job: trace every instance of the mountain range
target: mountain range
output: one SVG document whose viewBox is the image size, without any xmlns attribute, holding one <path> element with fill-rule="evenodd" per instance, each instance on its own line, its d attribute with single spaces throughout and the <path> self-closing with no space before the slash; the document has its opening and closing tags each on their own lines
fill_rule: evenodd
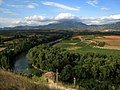
<svg viewBox="0 0 120 90">
<path fill-rule="evenodd" d="M 87 25 L 79 21 L 72 21 L 68 20 L 66 21 L 60 21 L 56 23 L 52 23 L 47 25 L 31 26 L 23 26 L 9 27 L 0 28 L 0 30 L 22 30 L 37 29 L 52 29 L 67 30 L 107 30 L 105 29 L 114 30 L 120 30 L 120 22 L 113 23 L 109 24 L 97 25 Z"/>
</svg>

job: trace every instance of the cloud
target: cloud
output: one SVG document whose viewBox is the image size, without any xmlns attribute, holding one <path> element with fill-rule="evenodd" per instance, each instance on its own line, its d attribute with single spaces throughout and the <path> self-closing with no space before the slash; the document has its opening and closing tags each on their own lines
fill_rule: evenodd
<svg viewBox="0 0 120 90">
<path fill-rule="evenodd" d="M 28 16 L 20 19 L 16 19 L 12 18 L 14 19 L 9 18 L 11 19 L 7 18 L 1 18 L 0 21 L 1 19 L 0 23 L 0 27 L 10 26 L 14 27 L 12 26 L 17 26 L 24 25 L 22 26 L 26 25 L 30 25 L 34 26 L 41 25 L 46 25 L 51 23 L 55 23 L 62 20 L 73 20 L 77 18 L 76 16 L 69 13 L 61 13 L 59 14 L 54 17 L 47 18 L 47 17 L 39 15 Z M 3 21 L 5 22 L 2 22 Z"/>
<path fill-rule="evenodd" d="M 3 13 L 11 15 L 19 15 L 16 13 L 11 11 L 11 10 L 4 8 L 0 8 L 0 11 Z"/>
<path fill-rule="evenodd" d="M 23 19 L 19 21 L 18 25 L 30 25 L 34 26 L 39 25 L 47 25 L 47 24 L 55 22 L 53 19 L 54 18 L 47 18 L 44 16 L 38 15 L 34 15 L 32 16 L 28 16 Z"/>
<path fill-rule="evenodd" d="M 6 5 L 14 8 L 23 8 L 25 6 L 23 5 Z"/>
<path fill-rule="evenodd" d="M 101 19 L 111 19 L 109 20 L 113 19 L 115 20 L 116 19 L 120 19 L 120 14 L 116 14 L 118 15 L 113 15 L 101 17 Z"/>
<path fill-rule="evenodd" d="M 48 19 L 46 17 L 42 16 L 38 15 L 40 16 L 37 15 L 33 15 L 35 16 L 31 16 L 25 17 L 25 20 L 30 21 L 46 21 Z"/>
<path fill-rule="evenodd" d="M 91 0 L 87 1 L 88 4 L 94 7 L 98 7 L 97 4 L 98 4 L 98 0 Z"/>
<path fill-rule="evenodd" d="M 32 4 L 24 5 L 6 5 L 13 8 L 23 9 L 27 8 L 28 9 L 33 9 L 37 7 L 39 5 L 36 3 L 30 3 Z"/>
<path fill-rule="evenodd" d="M 36 7 L 33 5 L 28 5 L 27 8 L 32 9 Z"/>
<path fill-rule="evenodd" d="M 97 25 L 106 24 L 118 22 L 120 22 L 120 14 L 116 14 L 118 15 L 113 15 L 100 17 L 96 18 L 83 18 L 82 21 L 87 24 L 89 25 L 94 24 L 96 25 L 97 23 Z"/>
<path fill-rule="evenodd" d="M 26 20 L 23 22 L 27 22 L 28 24 L 31 23 L 31 24 L 36 22 L 37 23 L 44 25 L 42 24 L 48 24 L 52 22 L 57 22 L 61 21 L 72 20 L 84 22 L 84 23 L 89 25 L 94 24 L 100 25 L 103 24 L 111 23 L 120 22 L 120 14 L 114 15 L 106 16 L 95 18 L 81 18 L 70 13 L 61 13 L 59 14 L 54 17 L 48 18 L 43 16 L 37 15 L 27 17 L 23 18 Z"/>
<path fill-rule="evenodd" d="M 98 6 L 99 3 L 98 0 L 88 0 L 87 3 L 92 6 L 98 8 L 102 10 L 110 10 L 110 8 Z"/>
<path fill-rule="evenodd" d="M 70 7 L 63 4 L 58 3 L 54 2 L 42 2 L 43 5 L 53 6 L 67 10 L 76 11 L 80 10 L 79 9 L 78 7 L 76 8 Z"/>
<path fill-rule="evenodd" d="M 78 18 L 74 15 L 69 13 L 61 13 L 59 14 L 53 19 L 58 20 L 62 20 L 70 19 L 74 19 Z"/>
<path fill-rule="evenodd" d="M 95 18 L 81 18 L 72 14 L 68 13 L 61 13 L 55 16 L 56 17 L 51 17 L 49 18 L 44 16 L 38 15 L 29 16 L 19 19 L 20 18 L 13 19 L 15 18 L 0 18 L 0 27 L 4 27 L 8 26 L 6 27 L 11 26 L 9 27 L 24 25 L 22 26 L 27 25 L 35 26 L 40 25 L 46 25 L 51 23 L 55 23 L 60 21 L 63 20 L 61 21 L 67 20 L 71 20 L 80 21 L 84 23 L 89 25 L 93 24 L 96 25 L 96 24 L 98 25 L 111 23 L 120 22 L 120 14 L 114 15 L 106 16 Z"/>
<path fill-rule="evenodd" d="M 13 27 L 17 25 L 19 24 L 17 23 L 21 20 L 20 19 L 16 18 L 1 18 L 0 16 L 0 27 Z"/>
<path fill-rule="evenodd" d="M 103 10 L 110 10 L 110 8 L 102 7 L 102 8 L 99 9 Z"/>
<path fill-rule="evenodd" d="M 58 16 L 48 18 L 44 16 L 38 15 L 28 16 L 23 19 L 18 23 L 20 24 L 24 25 L 22 24 L 27 25 L 42 25 L 46 24 L 44 25 L 51 23 L 55 23 L 59 21 L 66 20 L 74 20 L 78 18 L 76 16 L 69 13 L 61 13 L 57 15 Z"/>
<path fill-rule="evenodd" d="M 1 5 L 5 2 L 3 0 L 0 0 L 0 5 Z"/>
</svg>

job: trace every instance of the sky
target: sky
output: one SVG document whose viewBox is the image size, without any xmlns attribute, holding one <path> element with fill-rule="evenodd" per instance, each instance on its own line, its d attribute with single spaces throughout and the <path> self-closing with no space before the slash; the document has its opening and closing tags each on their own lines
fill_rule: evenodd
<svg viewBox="0 0 120 90">
<path fill-rule="evenodd" d="M 0 0 L 0 27 L 11 27 L 23 25 L 34 25 L 32 26 L 39 25 L 46 25 L 50 23 L 55 23 L 59 21 L 60 20 L 69 20 L 67 19 L 77 20 L 89 25 L 94 24 L 102 24 L 118 22 L 120 21 L 120 0 Z"/>
</svg>

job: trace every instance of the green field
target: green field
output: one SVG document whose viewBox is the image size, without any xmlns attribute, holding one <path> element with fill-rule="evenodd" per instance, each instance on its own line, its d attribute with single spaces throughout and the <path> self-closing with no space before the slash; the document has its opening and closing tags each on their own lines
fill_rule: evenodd
<svg viewBox="0 0 120 90">
<path fill-rule="evenodd" d="M 94 40 L 95 36 L 91 35 L 93 36 L 84 36 L 81 38 L 85 40 L 81 40 L 77 38 L 73 38 L 73 37 L 63 40 L 60 42 L 54 45 L 54 47 L 59 47 L 70 51 L 70 52 L 85 53 L 91 52 L 103 54 L 115 55 L 119 55 L 120 51 L 120 50 L 111 49 L 107 49 L 103 48 L 105 49 L 95 47 L 97 46 L 100 45 L 93 42 L 89 42 L 92 41 L 93 38 Z"/>
</svg>

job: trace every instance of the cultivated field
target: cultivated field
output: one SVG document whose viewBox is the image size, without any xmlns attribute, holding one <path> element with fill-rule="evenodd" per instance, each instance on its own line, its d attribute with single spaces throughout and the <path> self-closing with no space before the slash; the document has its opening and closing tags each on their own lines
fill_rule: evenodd
<svg viewBox="0 0 120 90">
<path fill-rule="evenodd" d="M 104 36 L 100 38 L 97 38 L 93 39 L 93 40 L 101 42 L 105 42 L 105 46 L 103 48 L 109 49 L 113 49 L 120 50 L 120 36 Z"/>
<path fill-rule="evenodd" d="M 85 36 L 81 35 L 83 36 L 76 36 L 69 38 L 66 39 L 61 41 L 61 42 L 58 43 L 53 46 L 58 47 L 66 49 L 72 52 L 76 52 L 81 53 L 81 52 L 85 53 L 89 52 L 102 53 L 115 54 L 119 54 L 120 52 L 120 36 L 102 36 L 98 35 L 100 36 L 96 35 L 98 36 L 92 35 L 83 35 Z"/>
</svg>

